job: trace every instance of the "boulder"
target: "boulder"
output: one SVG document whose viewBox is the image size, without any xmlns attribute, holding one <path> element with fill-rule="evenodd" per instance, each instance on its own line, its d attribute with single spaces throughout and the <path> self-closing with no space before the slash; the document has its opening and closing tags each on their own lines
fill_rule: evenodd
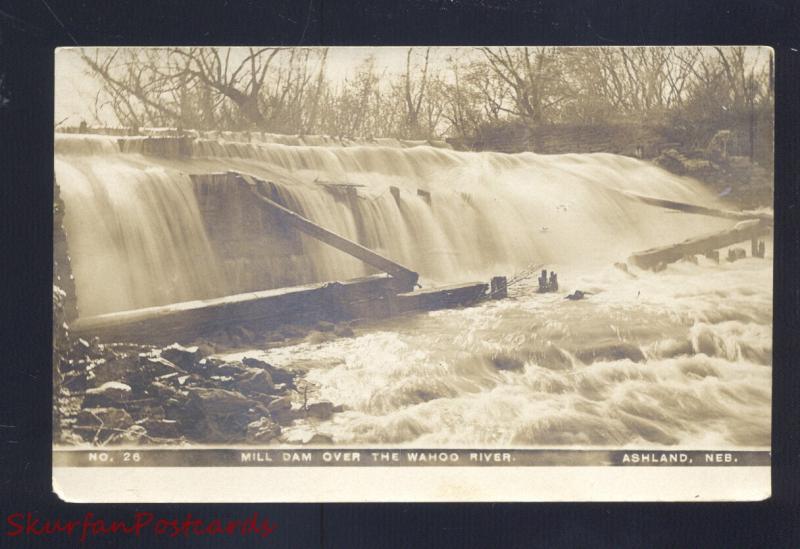
<svg viewBox="0 0 800 549">
<path fill-rule="evenodd" d="M 254 358 L 246 357 L 241 361 L 244 365 L 250 368 L 258 368 L 268 371 L 275 384 L 285 384 L 290 387 L 294 387 L 294 382 L 295 374 L 290 371 L 277 368 L 274 366 L 261 360 Z"/>
<path fill-rule="evenodd" d="M 83 427 L 94 429 L 124 430 L 133 425 L 133 420 L 129 413 L 123 409 L 107 407 L 89 408 L 84 409 L 78 414 L 76 428 Z"/>
<path fill-rule="evenodd" d="M 246 434 L 248 442 L 259 443 L 264 443 L 269 442 L 279 435 L 280 435 L 281 430 L 280 426 L 267 416 L 263 416 L 247 425 Z"/>
<path fill-rule="evenodd" d="M 112 439 L 113 442 L 125 444 L 137 444 L 141 443 L 143 439 L 147 438 L 148 434 L 146 429 L 140 425 L 133 425 L 121 433 L 117 433 Z"/>
<path fill-rule="evenodd" d="M 225 363 L 217 364 L 208 369 L 207 372 L 212 375 L 236 377 L 246 374 L 248 370 L 248 368 L 240 362 L 231 362 L 229 363 Z"/>
<path fill-rule="evenodd" d="M 271 376 L 269 372 L 263 369 L 253 368 L 248 368 L 247 371 L 238 377 L 237 384 L 242 391 L 250 393 L 255 393 L 268 394 L 274 390 L 274 384 Z"/>
<path fill-rule="evenodd" d="M 167 439 L 178 438 L 180 435 L 179 425 L 176 420 L 148 418 L 138 422 L 138 425 L 142 426 L 150 436 L 158 438 L 169 438 Z"/>
<path fill-rule="evenodd" d="M 240 393 L 224 389 L 212 388 L 189 387 L 189 403 L 184 408 L 171 411 L 174 416 L 169 416 L 170 410 L 168 410 L 168 417 L 179 421 L 184 429 L 185 434 L 195 440 L 203 442 L 227 442 L 241 440 L 246 434 L 248 424 L 262 416 L 268 416 L 269 412 L 264 406 L 247 398 Z"/>
<path fill-rule="evenodd" d="M 163 402 L 171 398 L 180 399 L 182 395 L 178 389 L 162 381 L 151 381 L 147 390 L 147 393 L 159 399 Z"/>
<path fill-rule="evenodd" d="M 270 412 L 274 412 L 283 410 L 287 410 L 291 409 L 292 405 L 292 400 L 290 396 L 283 396 L 275 399 L 269 403 L 267 407 Z"/>
<path fill-rule="evenodd" d="M 156 403 L 155 399 L 146 399 L 148 400 L 128 403 L 125 408 L 137 421 L 137 423 L 144 419 L 164 419 L 166 416 L 166 412 L 163 405 L 160 402 Z"/>
<path fill-rule="evenodd" d="M 130 398 L 132 391 L 131 387 L 127 384 L 115 381 L 110 381 L 102 384 L 98 387 L 87 389 L 84 401 L 84 407 L 93 408 L 108 406 L 115 406 L 127 402 Z"/>
<path fill-rule="evenodd" d="M 249 399 L 237 392 L 222 389 L 193 387 L 189 389 L 189 400 L 192 405 L 200 410 L 204 415 L 214 417 L 221 416 L 221 417 L 239 414 L 246 414 L 254 403 Z"/>
<path fill-rule="evenodd" d="M 139 354 L 139 365 L 149 375 L 153 377 L 159 377 L 173 373 L 186 373 L 185 369 L 179 367 L 174 363 L 160 356 L 147 354 Z"/>
<path fill-rule="evenodd" d="M 306 411 L 308 416 L 324 420 L 327 419 L 333 415 L 334 407 L 333 403 L 329 401 L 319 401 L 306 405 Z"/>
<path fill-rule="evenodd" d="M 184 347 L 176 343 L 162 349 L 160 353 L 161 358 L 163 358 L 171 362 L 184 370 L 192 370 L 194 365 L 200 358 L 199 347 L 195 346 L 189 347 Z"/>
<path fill-rule="evenodd" d="M 91 387 L 96 387 L 110 381 L 119 381 L 129 383 L 131 376 L 135 377 L 140 371 L 138 356 L 123 356 L 113 359 L 100 359 L 87 363 L 86 372 L 87 385 Z"/>
</svg>

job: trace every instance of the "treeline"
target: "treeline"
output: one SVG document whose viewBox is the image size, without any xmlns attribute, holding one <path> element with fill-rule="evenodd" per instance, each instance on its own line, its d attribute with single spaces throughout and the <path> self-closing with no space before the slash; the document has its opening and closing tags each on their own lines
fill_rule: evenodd
<svg viewBox="0 0 800 549">
<path fill-rule="evenodd" d="M 259 130 L 278 133 L 419 139 L 450 137 L 470 138 L 487 129 L 505 125 L 596 124 L 624 121 L 686 125 L 770 111 L 773 104 L 773 60 L 771 51 L 744 47 L 544 47 L 408 48 L 403 69 L 389 72 L 369 56 L 346 79 L 330 73 L 328 48 L 178 48 L 82 50 L 81 54 L 89 71 L 103 83 L 94 103 L 95 115 L 110 109 L 122 126 L 165 126 L 201 129 Z"/>
</svg>

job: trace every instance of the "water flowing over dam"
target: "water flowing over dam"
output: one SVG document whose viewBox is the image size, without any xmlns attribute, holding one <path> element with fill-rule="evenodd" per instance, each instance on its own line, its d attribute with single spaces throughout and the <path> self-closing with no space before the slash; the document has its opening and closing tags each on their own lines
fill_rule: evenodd
<svg viewBox="0 0 800 549">
<path fill-rule="evenodd" d="M 731 227 L 734 220 L 663 210 L 631 199 L 621 190 L 714 208 L 722 206 L 701 184 L 635 159 L 608 154 L 543 155 L 458 152 L 445 147 L 410 142 L 344 143 L 340 140 L 227 134 L 193 139 L 163 149 L 144 138 L 74 135 L 56 135 L 55 177 L 64 203 L 64 225 L 81 317 L 257 290 L 357 277 L 375 272 L 354 258 L 275 222 L 245 190 L 226 184 L 199 183 L 193 175 L 237 171 L 269 182 L 273 201 L 420 273 L 423 286 L 509 275 L 539 264 L 558 271 L 562 294 L 538 294 L 531 279 L 512 287 L 509 300 L 483 302 L 477 306 L 392 318 L 359 326 L 347 338 L 314 332 L 306 338 L 229 354 L 230 361 L 250 357 L 300 371 L 315 388 L 315 397 L 331 401 L 343 410 L 324 420 L 299 420 L 281 434 L 282 442 L 295 443 L 319 432 L 342 444 L 470 447 L 559 446 L 659 447 L 680 445 L 684 448 L 767 446 L 770 433 L 772 291 L 771 242 L 765 260 L 751 257 L 733 263 L 699 260 L 675 263 L 660 273 L 614 268 L 632 252 Z M 564 293 L 576 289 L 592 292 L 588 300 L 564 301 Z"/>
<path fill-rule="evenodd" d="M 403 147 L 400 142 L 357 146 L 260 143 L 196 139 L 189 154 L 164 156 L 141 155 L 145 139 L 118 139 L 102 136 L 56 135 L 56 177 L 65 205 L 65 226 L 81 315 L 90 315 L 262 289 L 361 276 L 372 272 L 364 264 L 338 251 L 269 223 L 236 191 L 197 189 L 187 175 L 235 170 L 249 173 L 274 183 L 275 194 L 289 208 L 338 233 L 420 272 L 424 284 L 482 279 L 493 273 L 512 273 L 532 264 L 586 264 L 619 260 L 635 249 L 673 242 L 717 226 L 726 226 L 724 221 L 665 213 L 627 199 L 616 191 L 631 190 L 676 200 L 713 205 L 714 201 L 696 181 L 680 178 L 636 159 L 604 154 L 547 156 L 532 154 L 467 153 L 429 146 Z"/>
</svg>

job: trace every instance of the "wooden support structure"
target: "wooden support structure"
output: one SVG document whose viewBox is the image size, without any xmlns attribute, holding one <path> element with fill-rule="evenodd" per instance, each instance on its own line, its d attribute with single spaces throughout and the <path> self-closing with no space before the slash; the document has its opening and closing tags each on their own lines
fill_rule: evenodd
<svg viewBox="0 0 800 549">
<path fill-rule="evenodd" d="M 432 310 L 473 304 L 487 297 L 488 284 L 476 282 L 415 291 L 419 277 L 417 273 L 361 245 L 324 228 L 267 197 L 259 190 L 267 183 L 246 174 L 230 172 L 224 174 L 210 174 L 214 182 L 224 178 L 234 183 L 244 183 L 261 205 L 285 224 L 359 259 L 385 273 L 351 280 L 327 282 L 247 293 L 119 312 L 79 319 L 71 326 L 72 332 L 81 337 L 97 337 L 106 342 L 129 342 L 161 345 L 175 342 L 187 344 L 202 338 L 212 338 L 221 331 L 243 327 L 257 333 L 279 329 L 287 324 L 310 325 L 320 321 L 337 322 L 345 320 L 381 318 L 395 314 L 418 310 Z M 493 298 L 506 297 L 506 277 L 493 277 L 491 284 Z"/>
<path fill-rule="evenodd" d="M 413 288 L 396 279 L 383 274 L 340 282 L 328 282 L 240 294 L 205 300 L 199 300 L 108 314 L 78 319 L 71 327 L 72 332 L 81 337 L 99 337 L 102 341 L 147 343 L 151 344 L 188 343 L 202 337 L 209 337 L 221 330 L 242 326 L 258 332 L 277 329 L 288 324 L 312 324 L 319 321 L 337 321 L 364 318 L 381 318 L 392 314 L 393 308 L 389 300 L 399 292 L 408 292 Z"/>
<path fill-rule="evenodd" d="M 751 219 L 739 223 L 729 229 L 717 233 L 691 238 L 679 243 L 638 252 L 630 256 L 629 261 L 640 268 L 647 269 L 654 268 L 661 264 L 667 264 L 675 262 L 688 255 L 701 254 L 706 254 L 709 250 L 713 250 L 728 246 L 762 236 L 768 233 L 770 229 L 768 224 L 756 219 Z"/>
<path fill-rule="evenodd" d="M 772 214 L 764 213 L 751 213 L 717 209 L 675 201 L 651 197 L 628 191 L 618 191 L 627 197 L 650 205 L 683 212 L 688 213 L 739 220 L 749 220 L 756 219 L 766 222 L 773 222 L 774 218 Z"/>
<path fill-rule="evenodd" d="M 397 312 L 406 312 L 416 310 L 434 310 L 472 304 L 484 298 L 489 287 L 486 283 L 473 282 L 473 283 L 458 284 L 398 294 L 395 298 Z"/>
<path fill-rule="evenodd" d="M 357 243 L 320 226 L 308 219 L 266 197 L 258 189 L 259 185 L 264 183 L 251 176 L 235 172 L 230 173 L 247 184 L 261 205 L 265 207 L 278 216 L 285 223 L 337 249 L 355 257 L 371 266 L 388 274 L 412 286 L 418 282 L 419 274 Z"/>
<path fill-rule="evenodd" d="M 491 278 L 490 285 L 490 297 L 493 299 L 505 299 L 508 295 L 507 288 L 508 284 L 506 276 L 496 276 Z"/>
</svg>

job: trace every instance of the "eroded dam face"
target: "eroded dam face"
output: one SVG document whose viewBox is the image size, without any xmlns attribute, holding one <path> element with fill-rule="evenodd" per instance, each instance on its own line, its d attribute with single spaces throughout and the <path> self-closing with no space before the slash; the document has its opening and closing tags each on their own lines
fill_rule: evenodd
<svg viewBox="0 0 800 549">
<path fill-rule="evenodd" d="M 731 223 L 706 217 L 670 214 L 630 200 L 617 191 L 626 190 L 709 206 L 717 204 L 698 182 L 670 174 L 640 160 L 607 154 L 546 155 L 457 152 L 435 144 L 387 140 L 358 144 L 330 138 L 228 133 L 179 139 L 56 134 L 55 177 L 63 207 L 63 226 L 81 317 L 245 292 L 365 276 L 376 272 L 358 260 L 286 227 L 255 203 L 250 192 L 221 178 L 190 176 L 238 171 L 270 182 L 271 199 L 327 228 L 420 272 L 423 284 L 459 282 L 519 271 L 534 263 L 587 266 L 622 259 L 634 250 L 671 243 Z"/>
</svg>

